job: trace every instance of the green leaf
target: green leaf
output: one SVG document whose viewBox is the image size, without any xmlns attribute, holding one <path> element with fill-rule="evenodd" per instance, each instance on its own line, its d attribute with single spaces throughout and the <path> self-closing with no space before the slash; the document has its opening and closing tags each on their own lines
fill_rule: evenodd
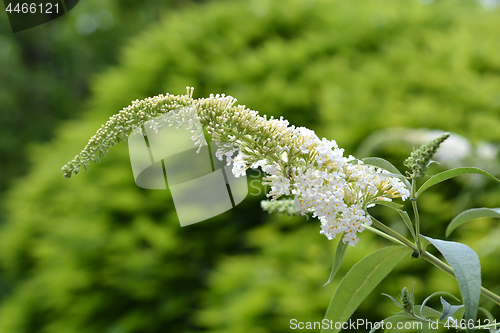
<svg viewBox="0 0 500 333">
<path fill-rule="evenodd" d="M 440 300 L 443 307 L 443 311 L 440 317 L 440 321 L 445 319 L 446 318 L 453 316 L 457 310 L 463 307 L 465 305 L 462 305 L 454 306 L 450 304 L 442 297 L 440 297 Z"/>
<path fill-rule="evenodd" d="M 477 314 L 481 288 L 481 269 L 479 259 L 475 251 L 470 248 L 467 245 L 455 242 L 433 239 L 429 237 L 423 236 L 431 242 L 441 253 L 453 269 L 458 282 L 465 308 L 465 319 L 467 323 L 470 320 L 475 321 Z M 466 331 L 470 331 L 469 327 Z"/>
<path fill-rule="evenodd" d="M 403 309 L 403 305 L 402 304 L 401 305 L 399 301 L 392 296 L 384 293 L 381 294 L 383 295 L 390 298 L 396 305 L 402 309 Z"/>
<path fill-rule="evenodd" d="M 487 318 L 492 322 L 493 322 L 495 318 L 494 317 L 491 313 L 490 311 L 485 308 L 481 307 L 479 307 L 479 310 L 484 313 Z"/>
<path fill-rule="evenodd" d="M 342 239 L 340 239 L 335 253 L 334 258 L 332 269 L 328 280 L 324 285 L 325 286 L 329 284 L 333 279 L 339 269 L 345 253 L 348 244 L 343 242 Z"/>
<path fill-rule="evenodd" d="M 398 212 L 407 226 L 414 240 L 416 238 L 412 222 L 409 216 L 406 211 L 398 210 Z"/>
<path fill-rule="evenodd" d="M 461 167 L 442 172 L 437 174 L 433 176 L 429 179 L 421 186 L 416 194 L 416 198 L 424 191 L 430 187 L 438 183 L 443 181 L 460 175 L 469 174 L 480 174 L 488 176 L 496 180 L 496 181 L 500 181 L 489 173 L 478 168 L 472 167 Z"/>
<path fill-rule="evenodd" d="M 442 291 L 438 292 L 436 292 L 428 296 L 422 303 L 421 307 L 424 309 L 426 304 L 432 297 L 444 295 L 444 296 L 448 296 L 456 300 L 456 301 L 460 301 L 457 297 L 450 293 Z M 420 315 L 422 317 L 424 317 L 424 314 L 421 310 Z M 439 318 L 441 314 L 439 312 L 437 318 Z"/>
<path fill-rule="evenodd" d="M 420 313 L 422 318 L 424 318 L 428 320 L 436 319 L 440 319 L 439 318 L 441 314 L 442 313 L 430 307 L 426 306 L 423 304 L 421 305 L 416 305 L 414 309 L 415 311 L 415 313 Z"/>
<path fill-rule="evenodd" d="M 402 174 L 396 167 L 386 160 L 378 157 L 368 157 L 362 159 L 363 163 L 369 165 L 375 166 L 393 173 L 396 174 L 402 175 Z"/>
<path fill-rule="evenodd" d="M 484 325 L 486 322 L 485 320 L 483 325 L 482 324 L 481 326 L 483 330 L 489 328 L 489 331 L 492 332 L 496 332 L 500 331 L 500 330 L 495 331 L 494 329 L 498 326 L 500 325 L 500 322 L 497 322 L 497 321 L 491 313 L 490 311 L 482 307 L 479 307 L 479 311 L 483 312 L 489 321 L 490 324 L 488 324 Z"/>
<path fill-rule="evenodd" d="M 366 256 L 353 266 L 340 282 L 333 296 L 324 318 L 334 322 L 344 322 L 348 320 L 361 303 L 373 290 L 393 269 L 410 251 L 405 247 L 399 246 L 390 246 L 381 249 Z M 324 327 L 320 332 L 339 332 L 341 328 L 330 327 L 326 329 Z"/>
<path fill-rule="evenodd" d="M 370 203 L 370 204 L 381 205 L 386 206 L 393 209 L 398 210 L 404 205 L 400 204 L 391 201 L 381 200 L 376 200 L 371 202 Z"/>
<path fill-rule="evenodd" d="M 378 157 L 368 157 L 363 159 L 362 158 L 363 163 L 369 165 L 377 167 L 388 171 L 394 174 L 394 176 L 399 178 L 404 182 L 408 189 L 409 190 L 411 191 L 411 186 L 407 179 L 406 178 L 396 167 L 386 160 Z"/>
<path fill-rule="evenodd" d="M 493 217 L 500 218 L 500 208 L 492 208 L 494 209 L 486 208 L 473 208 L 475 209 L 470 209 L 462 212 L 453 219 L 448 226 L 446 230 L 446 238 L 459 226 L 469 221 L 480 218 L 489 217 Z"/>
</svg>

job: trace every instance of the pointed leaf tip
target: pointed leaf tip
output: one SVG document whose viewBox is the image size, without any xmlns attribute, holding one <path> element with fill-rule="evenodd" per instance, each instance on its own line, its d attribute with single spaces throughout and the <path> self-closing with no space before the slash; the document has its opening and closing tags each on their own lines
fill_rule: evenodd
<svg viewBox="0 0 500 333">
<path fill-rule="evenodd" d="M 489 217 L 500 218 L 500 208 L 474 208 L 462 212 L 455 217 L 450 223 L 447 228 L 445 234 L 447 238 L 455 229 L 461 225 L 473 220 L 481 218 Z"/>
<path fill-rule="evenodd" d="M 472 167 L 461 167 L 442 172 L 435 175 L 428 179 L 418 190 L 416 194 L 417 197 L 423 192 L 430 187 L 443 181 L 460 175 L 469 174 L 479 174 L 487 176 L 497 181 L 500 181 L 492 175 L 485 171 L 478 168 Z"/>
<path fill-rule="evenodd" d="M 340 282 L 333 296 L 324 319 L 335 322 L 344 322 L 348 320 L 361 303 L 373 290 L 393 269 L 403 258 L 409 254 L 409 250 L 405 247 L 399 246 L 389 246 L 374 252 L 366 256 L 353 266 Z M 333 327 L 322 328 L 321 333 L 339 332 L 341 328 Z"/>
<path fill-rule="evenodd" d="M 465 319 L 468 323 L 469 319 L 475 322 L 478 310 L 478 306 L 481 290 L 481 267 L 477 253 L 467 245 L 455 242 L 433 239 L 429 237 L 423 236 L 433 244 L 441 253 L 452 268 L 457 279 L 465 308 Z"/>
</svg>

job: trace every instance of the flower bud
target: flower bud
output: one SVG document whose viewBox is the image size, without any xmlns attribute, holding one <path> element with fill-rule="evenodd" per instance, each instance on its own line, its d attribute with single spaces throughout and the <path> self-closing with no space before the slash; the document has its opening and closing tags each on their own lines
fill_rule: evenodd
<svg viewBox="0 0 500 333">
<path fill-rule="evenodd" d="M 427 170 L 430 163 L 431 159 L 435 154 L 441 143 L 451 135 L 448 133 L 446 133 L 428 142 L 412 152 L 410 156 L 404 161 L 404 165 L 412 171 L 411 178 L 415 179 L 423 176 Z"/>
</svg>

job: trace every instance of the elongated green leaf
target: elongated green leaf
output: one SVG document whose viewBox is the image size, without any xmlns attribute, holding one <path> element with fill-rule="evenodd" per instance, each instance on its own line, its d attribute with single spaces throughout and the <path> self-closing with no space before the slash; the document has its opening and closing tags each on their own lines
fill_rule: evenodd
<svg viewBox="0 0 500 333">
<path fill-rule="evenodd" d="M 408 190 L 411 190 L 411 186 L 407 179 L 406 178 L 396 167 L 386 160 L 378 157 L 368 157 L 361 160 L 364 162 L 362 163 L 380 168 L 386 170 L 396 175 L 393 176 L 398 176 L 405 184 L 407 186 Z"/>
<path fill-rule="evenodd" d="M 489 217 L 493 217 L 500 218 L 500 208 L 492 208 L 494 209 L 486 208 L 473 208 L 475 209 L 470 209 L 462 212 L 453 219 L 448 226 L 446 230 L 446 238 L 459 226 L 469 221 L 480 218 Z"/>
<path fill-rule="evenodd" d="M 400 210 L 398 210 L 398 212 L 407 226 L 414 240 L 416 238 L 415 235 L 415 233 L 412 222 L 409 216 L 406 211 Z"/>
<path fill-rule="evenodd" d="M 378 157 L 369 157 L 362 159 L 363 163 L 369 165 L 375 166 L 388 171 L 392 173 L 402 175 L 402 174 L 396 167 L 386 160 Z"/>
<path fill-rule="evenodd" d="M 479 307 L 479 311 L 483 312 L 485 315 L 487 319 L 481 327 L 483 330 L 489 328 L 490 330 L 490 332 L 498 332 L 498 330 L 496 331 L 492 329 L 494 329 L 499 326 L 500 326 L 500 322 L 498 322 L 491 313 L 490 311 L 482 307 Z"/>
<path fill-rule="evenodd" d="M 398 210 L 404 205 L 396 203 L 391 201 L 381 200 L 376 200 L 374 201 L 373 201 L 369 204 L 381 205 L 386 206 L 393 209 Z"/>
<path fill-rule="evenodd" d="M 437 174 L 433 176 L 424 183 L 419 189 L 416 195 L 417 197 L 424 191 L 430 187 L 438 183 L 443 181 L 460 175 L 469 174 L 481 174 L 492 178 L 498 181 L 500 181 L 489 173 L 478 168 L 472 167 L 461 167 L 442 172 Z"/>
<path fill-rule="evenodd" d="M 490 311 L 485 308 L 481 307 L 479 307 L 479 311 L 483 312 L 488 319 L 491 321 L 489 322 L 493 322 L 495 318 L 494 317 L 491 313 Z M 500 323 L 499 324 L 500 326 Z"/>
<path fill-rule="evenodd" d="M 381 294 L 383 295 L 390 298 L 396 305 L 402 309 L 403 309 L 403 305 L 396 299 L 392 296 L 384 293 Z"/>
<path fill-rule="evenodd" d="M 475 251 L 466 245 L 455 242 L 433 239 L 429 237 L 423 236 L 431 242 L 441 253 L 453 269 L 457 280 L 462 297 L 463 303 L 465 307 L 465 319 L 467 323 L 470 320 L 475 321 L 477 314 L 481 288 L 481 269 L 479 259 Z"/>
<path fill-rule="evenodd" d="M 326 313 L 325 318 L 335 323 L 347 321 L 361 303 L 373 290 L 410 251 L 405 247 L 399 246 L 390 246 L 381 249 L 368 255 L 353 266 L 341 281 L 334 294 Z M 333 327 L 323 328 L 320 332 L 339 332 L 341 328 L 336 328 L 334 324 Z"/>
<path fill-rule="evenodd" d="M 342 239 L 340 239 L 335 253 L 334 258 L 332 269 L 328 281 L 323 285 L 325 286 L 329 284 L 333 279 L 339 269 L 345 253 L 348 244 L 343 242 Z"/>
</svg>

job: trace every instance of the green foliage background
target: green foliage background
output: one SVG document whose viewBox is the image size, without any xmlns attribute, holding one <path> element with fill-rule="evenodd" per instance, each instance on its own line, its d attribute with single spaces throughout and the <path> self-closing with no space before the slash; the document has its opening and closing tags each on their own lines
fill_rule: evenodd
<svg viewBox="0 0 500 333">
<path fill-rule="evenodd" d="M 158 20 L 161 11 L 173 10 L 189 6 L 194 1 L 184 0 L 150 1 L 83 0 L 62 19 L 55 20 L 38 27 L 13 34 L 9 25 L 7 13 L 0 14 L 0 96 L 0 104 L 2 108 L 0 115 L 0 153 L 2 160 L 0 167 L 0 194 L 4 191 L 14 177 L 25 173 L 29 167 L 25 163 L 27 152 L 26 146 L 33 141 L 41 142 L 50 140 L 59 121 L 74 118 L 81 112 L 81 103 L 89 97 L 89 80 L 90 76 L 117 62 L 118 50 L 132 35 L 137 33 L 150 23 Z M 88 34 L 80 34 L 75 27 L 80 26 L 84 15 L 95 24 L 95 31 L 88 30 Z"/>
<path fill-rule="evenodd" d="M 373 131 L 390 127 L 429 128 L 456 132 L 474 141 L 500 141 L 500 12 L 485 10 L 473 1 L 437 1 L 427 6 L 415 1 L 284 0 L 280 2 L 257 0 L 251 1 L 216 1 L 176 10 L 164 10 L 157 21 L 128 40 L 115 64 L 92 79 L 90 98 L 83 106 L 74 104 L 80 95 L 52 103 L 58 117 L 67 118 L 69 111 L 86 109 L 82 116 L 61 124 L 52 142 L 30 149 L 31 172 L 15 181 L 5 200 L 6 220 L 0 232 L 0 263 L 4 281 L 0 312 L 0 332 L 288 332 L 290 318 L 302 321 L 321 321 L 339 279 L 358 259 L 388 243 L 365 232 L 356 248 L 349 248 L 336 280 L 325 288 L 336 243 L 319 235 L 319 222 L 312 219 L 269 216 L 261 212 L 259 203 L 264 197 L 256 172 L 250 175 L 250 196 L 235 209 L 204 222 L 180 229 L 168 191 L 147 191 L 134 186 L 126 143 L 118 146 L 99 164 L 68 180 L 63 178 L 59 168 L 81 149 L 104 121 L 131 101 L 165 92 L 183 94 L 187 85 L 195 86 L 195 97 L 222 92 L 238 98 L 238 102 L 267 115 L 283 116 L 295 125 L 310 127 L 321 136 L 336 139 L 349 155 Z M 496 207 L 500 204 L 498 186 L 488 183 L 480 188 L 457 181 L 449 181 L 421 198 L 423 233 L 441 239 L 447 223 L 462 209 L 481 206 Z M 397 310 L 380 292 L 397 295 L 401 288 L 416 282 L 417 303 L 434 291 L 444 290 L 459 294 L 456 282 L 420 261 L 407 258 L 360 307 L 353 317 L 377 321 Z M 499 293 L 497 257 L 500 251 L 496 221 L 484 220 L 463 227 L 452 236 L 476 249 L 482 261 L 484 285 Z M 46 85 L 35 82 L 33 90 L 45 97 L 44 88 L 60 99 L 62 82 L 55 80 Z M 395 150 L 380 151 L 399 166 L 411 147 L 407 151 Z M 383 221 L 398 228 L 397 217 L 382 209 L 376 213 Z M 28 115 L 23 121 L 36 129 L 44 125 Z M 102 66 L 112 63 L 101 50 Z M 10 102 L 19 100 L 19 95 L 5 95 Z M 131 8 L 140 8 L 139 2 L 129 1 Z M 136 22 L 130 11 L 122 16 Z M 126 7 L 116 3 L 113 12 Z"/>
</svg>

